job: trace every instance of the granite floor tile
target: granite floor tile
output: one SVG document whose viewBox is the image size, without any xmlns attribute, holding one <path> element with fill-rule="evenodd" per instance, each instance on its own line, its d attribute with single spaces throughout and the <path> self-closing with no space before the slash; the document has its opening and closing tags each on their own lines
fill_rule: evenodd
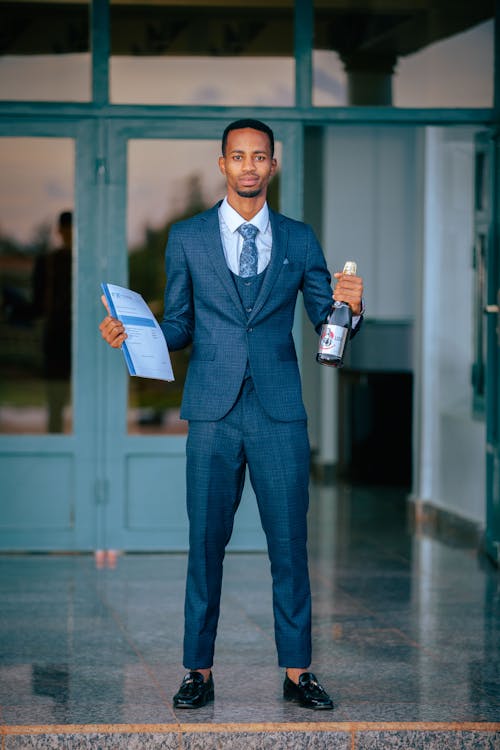
<svg viewBox="0 0 500 750">
<path fill-rule="evenodd" d="M 489 704 L 483 706 L 479 703 L 456 703 L 452 701 L 426 702 L 424 697 L 422 702 L 399 702 L 395 700 L 384 702 L 380 699 L 372 701 L 361 701 L 339 700 L 338 713 L 342 713 L 342 719 L 352 722 L 458 722 L 500 722 L 500 715 L 498 709 Z"/>
<path fill-rule="evenodd" d="M 184 590 L 187 558 L 186 554 L 120 555 L 115 569 L 97 569 L 92 556 L 28 555 L 0 556 L 0 726 L 35 724 L 158 724 L 193 727 L 183 740 L 183 748 L 209 747 L 208 741 L 218 748 L 317 747 L 303 742 L 306 734 L 214 731 L 223 725 L 268 724 L 320 725 L 324 722 L 500 722 L 500 574 L 471 550 L 414 534 L 407 523 L 404 493 L 379 489 L 312 486 L 310 530 L 310 564 L 313 599 L 313 669 L 336 703 L 334 712 L 310 712 L 282 699 L 283 670 L 276 665 L 270 567 L 266 554 L 229 553 L 226 557 L 215 666 L 216 702 L 198 711 L 174 711 L 171 702 L 185 671 L 181 664 Z M 93 739 L 103 748 L 180 748 L 178 732 L 148 734 L 147 744 L 135 733 L 94 734 Z M 420 733 L 357 733 L 367 748 L 431 748 Z M 2 750 L 15 747 L 70 747 L 70 735 L 33 738 L 6 735 Z M 493 747 L 494 733 L 463 734 L 463 747 Z M 324 747 L 353 749 L 349 733 L 334 731 Z M 309 733 L 309 744 L 328 737 L 323 730 Z M 211 734 L 195 731 L 203 723 L 215 728 Z M 428 741 L 442 742 L 445 734 L 427 735 Z M 78 747 L 93 747 L 87 733 Z"/>
<path fill-rule="evenodd" d="M 265 732 L 240 733 L 236 732 L 226 733 L 215 733 L 191 734 L 187 733 L 183 735 L 183 744 L 184 750 L 323 750 L 327 748 L 331 750 L 351 750 L 351 738 L 347 732 L 323 732 L 316 734 L 309 731 L 303 732 L 273 731 Z"/>
<path fill-rule="evenodd" d="M 500 750 L 500 732 L 464 731 L 424 731 L 394 731 L 390 732 L 378 731 L 371 731 L 361 732 L 356 735 L 355 746 L 357 750 L 475 750 Z"/>
<path fill-rule="evenodd" d="M 7 735 L 4 739 L 4 750 L 97 750 L 164 750 L 181 750 L 180 737 L 176 732 L 157 734 L 147 732 L 143 733 L 113 733 L 63 734 L 17 735 Z"/>
<path fill-rule="evenodd" d="M 23 705 L 19 706 L 11 705 L 2 709 L 2 720 L 7 726 L 64 725 L 79 725 L 96 724 L 100 725 L 127 724 L 176 724 L 176 720 L 172 709 L 159 700 L 144 698 L 138 694 L 136 703 L 119 703 L 107 702 L 103 704 L 91 701 L 76 703 L 66 706 L 59 706 L 46 702 L 35 703 L 30 706 Z"/>
</svg>

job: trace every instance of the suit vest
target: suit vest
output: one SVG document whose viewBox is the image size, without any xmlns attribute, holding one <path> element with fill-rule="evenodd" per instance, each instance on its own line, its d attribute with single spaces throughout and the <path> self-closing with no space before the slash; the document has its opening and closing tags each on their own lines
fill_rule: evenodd
<svg viewBox="0 0 500 750">
<path fill-rule="evenodd" d="M 262 286 L 267 269 L 262 272 L 254 276 L 242 278 L 231 271 L 232 276 L 247 318 L 250 316 Z M 250 372 L 249 362 L 247 356 L 247 360 L 244 378 L 250 377 Z"/>
</svg>

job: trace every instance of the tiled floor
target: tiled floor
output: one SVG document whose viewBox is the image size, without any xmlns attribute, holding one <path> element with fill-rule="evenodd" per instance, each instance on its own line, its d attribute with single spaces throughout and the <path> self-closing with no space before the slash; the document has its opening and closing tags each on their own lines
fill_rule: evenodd
<svg viewBox="0 0 500 750">
<path fill-rule="evenodd" d="M 281 701 L 282 674 L 275 663 L 269 565 L 264 554 L 229 554 L 226 559 L 222 608 L 215 664 L 216 703 L 196 711 L 174 711 L 170 702 L 181 678 L 182 613 L 186 555 L 119 555 L 115 567 L 98 567 L 92 556 L 4 556 L 0 558 L 0 719 L 1 750 L 28 748 L 275 748 L 490 748 L 500 748 L 500 573 L 473 550 L 420 535 L 408 523 L 404 493 L 399 490 L 313 486 L 310 517 L 310 564 L 313 593 L 314 670 L 336 700 L 334 712 L 311 712 Z"/>
</svg>

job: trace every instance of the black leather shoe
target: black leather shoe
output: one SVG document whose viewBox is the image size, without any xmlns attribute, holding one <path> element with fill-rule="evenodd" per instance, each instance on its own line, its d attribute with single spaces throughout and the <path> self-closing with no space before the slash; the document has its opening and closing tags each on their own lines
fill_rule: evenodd
<svg viewBox="0 0 500 750">
<path fill-rule="evenodd" d="M 214 683 L 212 673 L 205 683 L 202 673 L 195 671 L 190 671 L 184 678 L 178 691 L 173 698 L 173 704 L 175 708 L 199 708 L 214 700 Z"/>
<path fill-rule="evenodd" d="M 299 676 L 299 685 L 296 684 L 286 676 L 283 687 L 283 696 L 285 700 L 297 702 L 303 707 L 319 710 L 326 710 L 333 709 L 333 701 L 318 682 L 314 674 L 309 672 L 305 672 Z"/>
</svg>

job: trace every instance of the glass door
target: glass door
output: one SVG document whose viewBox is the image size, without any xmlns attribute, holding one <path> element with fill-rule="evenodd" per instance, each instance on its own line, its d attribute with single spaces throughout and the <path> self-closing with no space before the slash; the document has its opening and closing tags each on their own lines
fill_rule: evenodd
<svg viewBox="0 0 500 750">
<path fill-rule="evenodd" d="M 224 182 L 218 168 L 221 134 L 228 121 L 143 122 L 109 125 L 109 196 L 106 261 L 101 280 L 127 286 L 142 294 L 159 320 L 162 315 L 165 280 L 164 255 L 170 225 L 212 206 L 225 195 Z M 106 371 L 106 443 L 103 448 L 108 468 L 108 497 L 102 522 L 102 536 L 108 549 L 187 549 L 188 537 L 185 503 L 185 448 L 187 425 L 179 416 L 182 393 L 190 352 L 186 350 L 171 353 L 175 382 L 170 383 L 128 376 L 122 356 L 111 350 L 103 352 Z M 262 549 L 265 545 L 255 501 L 247 483 L 231 543 L 233 549 Z M 276 178 L 270 201 L 278 208 L 277 192 L 280 181 Z M 283 136 L 279 133 L 278 160 L 284 148 Z M 293 130 L 287 141 L 290 149 L 294 148 Z M 291 185 L 299 185 L 300 181 L 290 175 Z M 298 160 L 290 158 L 289 172 Z"/>
<path fill-rule="evenodd" d="M 93 198 L 91 170 L 94 140 L 91 126 L 63 121 L 36 123 L 14 122 L 4 123 L 0 138 L 0 330 L 0 550 L 59 550 L 92 549 L 94 545 L 94 490 L 95 478 L 92 434 L 96 429 L 94 402 L 89 399 L 93 342 L 88 337 L 89 300 L 81 293 L 95 264 L 89 218 Z"/>
<path fill-rule="evenodd" d="M 1 248 L 0 281 L 2 300 L 0 327 L 1 377 L 0 404 L 0 435 L 23 435 L 73 434 L 72 361 L 72 272 L 74 262 L 73 219 L 75 199 L 74 188 L 75 143 L 72 138 L 12 137 L 0 138 L 0 159 L 3 166 L 0 176 L 0 238 Z"/>
<path fill-rule="evenodd" d="M 207 209 L 224 196 L 224 181 L 217 167 L 219 144 L 214 140 L 192 139 L 136 139 L 127 141 L 127 215 L 128 285 L 142 295 L 160 321 L 163 311 L 163 299 L 165 284 L 165 249 L 169 231 L 172 224 Z M 169 383 L 143 378 L 131 378 L 128 382 L 127 434 L 132 435 L 187 435 L 187 424 L 178 417 L 190 352 L 189 348 L 170 354 L 176 381 Z"/>
</svg>

